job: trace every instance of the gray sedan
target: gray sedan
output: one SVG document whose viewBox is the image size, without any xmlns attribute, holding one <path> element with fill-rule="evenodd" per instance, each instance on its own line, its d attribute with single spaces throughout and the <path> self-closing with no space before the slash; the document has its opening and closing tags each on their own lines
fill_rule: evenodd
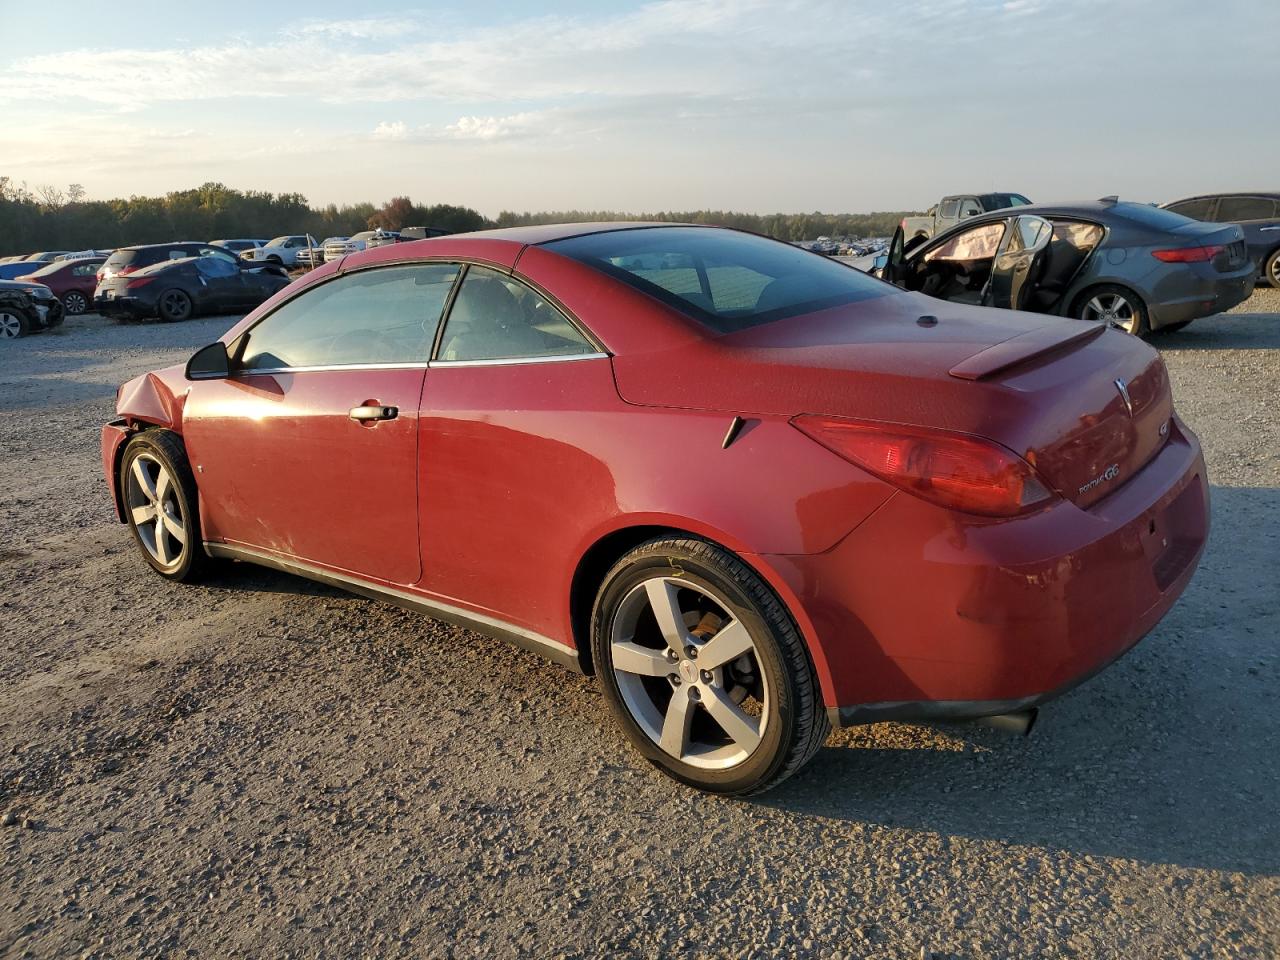
<svg viewBox="0 0 1280 960">
<path fill-rule="evenodd" d="M 1257 274 L 1239 226 L 1201 223 L 1156 207 L 1108 198 L 1094 202 L 1034 205 L 990 212 L 970 219 L 908 250 L 901 230 L 894 236 L 881 276 L 896 285 L 950 301 L 1062 315 L 1113 324 L 1140 336 L 1157 329 L 1177 330 L 1198 318 L 1226 310 L 1249 297 Z"/>
</svg>

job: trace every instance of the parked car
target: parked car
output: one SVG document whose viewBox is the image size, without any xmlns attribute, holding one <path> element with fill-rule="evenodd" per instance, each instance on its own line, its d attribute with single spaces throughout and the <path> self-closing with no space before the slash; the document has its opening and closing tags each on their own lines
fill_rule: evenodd
<svg viewBox="0 0 1280 960">
<path fill-rule="evenodd" d="M 261 247 L 243 251 L 239 256 L 248 261 L 272 263 L 288 267 L 296 266 L 298 253 L 309 246 L 315 247 L 317 243 L 314 238 L 308 235 L 278 236 Z"/>
<path fill-rule="evenodd" d="M 231 312 L 255 307 L 288 285 L 289 277 L 279 264 L 251 264 L 218 247 L 207 247 L 200 255 L 156 263 L 125 275 L 118 275 L 99 284 L 93 296 L 97 312 L 123 320 L 154 316 L 165 322 L 177 322 L 201 313 Z"/>
<path fill-rule="evenodd" d="M 946 196 L 923 216 L 903 218 L 900 225 L 909 245 L 918 238 L 927 239 L 966 219 L 991 211 L 1030 204 L 1030 200 L 1021 194 L 1005 192 Z"/>
<path fill-rule="evenodd" d="M 207 243 L 182 241 L 166 243 L 123 247 L 111 253 L 99 269 L 96 278 L 99 284 L 120 275 L 126 275 L 160 262 L 203 255 L 209 251 L 226 252 Z"/>
<path fill-rule="evenodd" d="M 51 290 L 61 303 L 67 315 L 81 315 L 93 301 L 96 284 L 96 273 L 106 259 L 85 257 L 56 261 L 15 279 L 43 285 Z"/>
<path fill-rule="evenodd" d="M 26 257 L 26 262 L 49 262 L 61 256 L 64 256 L 71 251 L 42 251 L 31 254 Z"/>
<path fill-rule="evenodd" d="M 0 264 L 0 280 L 11 280 L 30 273 L 44 265 L 46 261 L 30 261 L 23 258 L 19 258 L 7 263 Z"/>
<path fill-rule="evenodd" d="M 448 235 L 451 232 L 442 228 L 421 226 L 411 226 L 402 228 L 399 232 L 400 238 L 402 242 L 425 239 Z"/>
<path fill-rule="evenodd" d="M 1074 204 L 1020 206 L 973 217 L 907 252 L 901 227 L 893 238 L 881 276 L 899 286 L 952 302 L 1055 314 L 1117 325 L 1138 337 L 1157 329 L 1176 330 L 1201 317 L 1229 309 L 1252 294 L 1255 273 L 1239 226 L 1203 224 L 1153 206 L 1108 199 Z"/>
<path fill-rule="evenodd" d="M 238 255 L 247 250 L 257 249 L 265 245 L 267 241 L 260 239 L 225 239 L 209 241 L 211 245 L 219 246 L 232 252 Z"/>
<path fill-rule="evenodd" d="M 349 254 L 362 251 L 369 246 L 369 242 L 383 231 L 377 230 L 370 230 L 360 232 L 348 238 L 331 238 L 324 243 L 323 250 L 325 262 L 339 259 Z"/>
<path fill-rule="evenodd" d="M 325 255 L 324 250 L 325 246 L 331 243 L 338 243 L 346 240 L 346 237 L 329 237 L 319 245 L 298 250 L 297 263 L 304 266 L 318 266 L 325 262 Z"/>
<path fill-rule="evenodd" d="M 1234 223 L 1242 228 L 1250 257 L 1257 265 L 1259 277 L 1274 287 L 1280 287 L 1280 193 L 1254 193 L 1250 194 L 1223 194 L 1199 196 L 1166 204 L 1164 208 L 1199 221 L 1215 223 Z"/>
<path fill-rule="evenodd" d="M 33 283 L 5 280 L 0 282 L 0 338 L 11 339 L 56 326 L 64 320 L 63 308 L 49 288 Z"/>
<path fill-rule="evenodd" d="M 442 238 L 416 248 L 371 249 L 315 270 L 180 365 L 126 382 L 102 437 L 103 464 L 119 520 L 129 524 L 142 559 L 169 580 L 195 580 L 221 557 L 287 570 L 504 637 L 599 679 L 606 702 L 638 751 L 677 780 L 734 795 L 767 789 L 802 767 L 821 747 L 831 723 L 991 717 L 1025 729 L 1034 708 L 1120 657 L 1162 618 L 1189 582 L 1206 540 L 1209 495 L 1198 441 L 1175 415 L 1166 368 L 1149 345 L 1098 324 L 955 305 L 934 325 L 922 321 L 938 304 L 784 243 L 724 228 L 670 225 L 578 224 L 507 229 Z"/>
</svg>

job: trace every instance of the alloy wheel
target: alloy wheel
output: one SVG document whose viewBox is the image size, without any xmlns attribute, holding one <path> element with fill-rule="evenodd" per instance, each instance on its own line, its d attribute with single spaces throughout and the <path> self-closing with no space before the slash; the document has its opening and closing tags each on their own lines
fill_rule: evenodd
<svg viewBox="0 0 1280 960">
<path fill-rule="evenodd" d="M 187 544 L 187 533 L 177 495 L 177 487 L 168 469 L 157 458 L 142 452 L 132 461 L 126 486 L 126 506 L 131 521 L 144 547 L 156 562 L 165 569 L 175 569 L 180 563 Z"/>
<path fill-rule="evenodd" d="M 1270 262 L 1270 274 L 1269 278 L 1271 285 L 1275 288 L 1280 288 L 1280 256 L 1275 256 Z"/>
<path fill-rule="evenodd" d="M 163 294 L 160 301 L 160 305 L 162 317 L 168 320 L 183 320 L 189 314 L 191 307 L 189 298 L 182 291 L 172 290 Z"/>
<path fill-rule="evenodd" d="M 0 338 L 16 338 L 22 335 L 22 325 L 19 317 L 9 312 L 0 312 Z"/>
<path fill-rule="evenodd" d="M 758 746 L 770 720 L 769 691 L 754 640 L 745 624 L 731 612 L 728 603 L 708 588 L 681 578 L 656 577 L 640 582 L 623 598 L 613 621 L 610 644 L 613 673 L 624 703 L 643 732 L 667 755 L 697 768 L 723 770 L 744 762 Z"/>
<path fill-rule="evenodd" d="M 1129 333 L 1135 332 L 1138 314 L 1133 305 L 1123 295 L 1115 293 L 1104 293 L 1093 297 L 1086 304 L 1082 312 L 1081 319 L 1117 326 Z"/>
<path fill-rule="evenodd" d="M 67 294 L 64 299 L 64 307 L 67 313 L 73 315 L 79 315 L 86 311 L 87 303 L 85 296 L 81 293 L 76 291 L 72 291 Z"/>
</svg>

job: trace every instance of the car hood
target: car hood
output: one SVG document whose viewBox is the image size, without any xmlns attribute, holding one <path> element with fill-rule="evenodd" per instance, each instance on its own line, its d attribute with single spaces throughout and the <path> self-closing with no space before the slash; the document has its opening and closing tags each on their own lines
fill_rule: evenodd
<svg viewBox="0 0 1280 960">
<path fill-rule="evenodd" d="M 1130 335 L 1093 324 L 1038 314 L 960 306 L 909 293 L 896 293 L 655 353 L 614 357 L 615 374 L 620 397 L 631 403 L 719 411 L 740 416 L 821 414 L 949 430 L 984 437 L 1005 445 L 1038 468 L 1057 490 L 1083 506 L 1119 485 L 1108 482 L 1081 489 L 1114 466 L 1111 480 L 1129 476 L 1156 453 L 1168 436 L 1172 406 L 1167 373 L 1155 350 Z M 1125 382 L 1128 400 L 1115 384 Z"/>
</svg>

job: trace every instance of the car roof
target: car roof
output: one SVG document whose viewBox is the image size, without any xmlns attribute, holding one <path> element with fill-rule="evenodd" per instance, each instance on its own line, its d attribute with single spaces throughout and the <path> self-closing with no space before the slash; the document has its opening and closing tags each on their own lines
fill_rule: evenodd
<svg viewBox="0 0 1280 960">
<path fill-rule="evenodd" d="M 119 250 L 126 251 L 142 251 L 160 248 L 168 248 L 180 246 L 208 246 L 209 244 L 198 241 L 174 241 L 170 242 L 130 246 L 118 248 Z"/>
<path fill-rule="evenodd" d="M 580 236 L 624 230 L 669 227 L 707 226 L 663 221 L 613 221 L 609 222 L 589 222 L 567 223 L 508 227 L 450 235 L 453 239 L 464 238 L 507 240 L 528 245 L 537 245 Z"/>
<path fill-rule="evenodd" d="M 1213 193 L 1196 195 L 1180 198 L 1161 205 L 1166 206 L 1191 200 L 1229 198 L 1265 198 L 1275 200 L 1280 200 L 1280 192 L 1258 191 L 1240 191 L 1234 192 Z"/>
</svg>

